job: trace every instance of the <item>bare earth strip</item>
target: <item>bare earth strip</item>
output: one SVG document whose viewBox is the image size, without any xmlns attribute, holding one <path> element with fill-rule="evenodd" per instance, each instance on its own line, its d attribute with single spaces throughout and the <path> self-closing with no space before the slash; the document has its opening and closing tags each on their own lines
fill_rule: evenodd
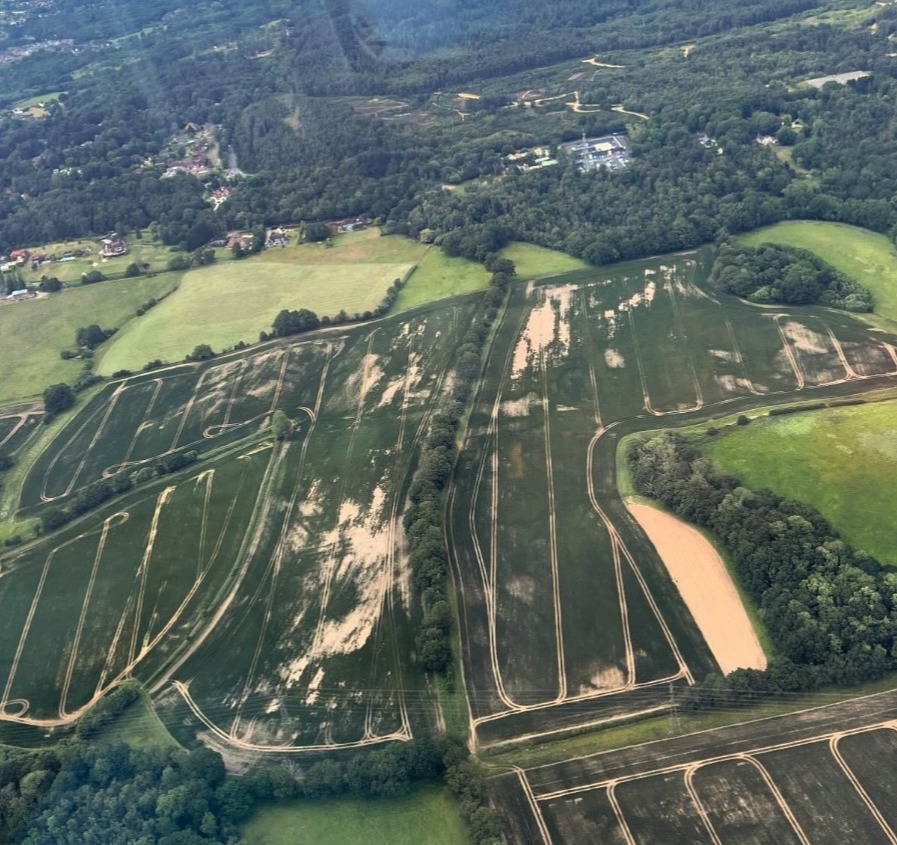
<svg viewBox="0 0 897 845">
<path fill-rule="evenodd" d="M 647 505 L 630 502 L 627 507 L 654 545 L 724 674 L 739 668 L 766 669 L 766 657 L 723 562 L 713 547 L 698 531 L 670 515 Z"/>
</svg>

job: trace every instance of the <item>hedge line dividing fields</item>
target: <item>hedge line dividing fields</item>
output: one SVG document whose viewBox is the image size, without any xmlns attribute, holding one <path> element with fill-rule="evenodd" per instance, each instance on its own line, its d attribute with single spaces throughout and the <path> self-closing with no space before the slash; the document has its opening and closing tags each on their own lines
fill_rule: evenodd
<svg viewBox="0 0 897 845">
<path fill-rule="evenodd" d="M 472 297 L 347 329 L 323 331 L 202 362 L 173 366 L 108 383 L 79 408 L 27 467 L 17 513 L 30 519 L 72 502 L 102 479 L 132 478 L 131 488 L 53 532 L 0 556 L 0 684 L 4 685 L 0 723 L 22 729 L 63 724 L 129 674 L 145 682 L 164 721 L 185 745 L 200 736 L 236 765 L 266 755 L 344 753 L 440 729 L 438 702 L 415 653 L 421 609 L 414 597 L 401 518 L 423 442 L 453 383 L 456 352 L 479 307 Z M 616 488 L 616 444 L 627 434 L 662 427 L 711 424 L 715 418 L 806 399 L 821 402 L 896 383 L 897 339 L 825 309 L 760 308 L 715 294 L 705 284 L 710 255 L 699 253 L 566 274 L 547 283 L 513 285 L 482 362 L 446 504 L 447 543 L 458 599 L 462 667 L 474 745 L 484 753 L 667 710 L 671 699 L 718 667 L 653 547 L 626 510 Z M 582 767 L 558 765 L 548 781 L 532 769 L 496 782 L 496 795 L 531 814 L 519 841 L 585 841 L 605 830 L 608 841 L 654 841 L 648 810 L 655 798 L 672 803 L 663 836 L 713 817 L 729 839 L 752 825 L 749 816 L 726 818 L 728 796 L 741 784 L 775 813 L 777 794 L 754 763 L 717 761 L 709 751 L 687 783 L 648 768 L 615 790 L 596 788 Z M 289 418 L 289 436 L 276 440 L 269 421 L 276 410 Z M 166 461 L 193 453 L 197 462 L 169 471 Z M 758 743 L 750 757 L 787 751 Z M 33 675 L 21 672 L 41 655 L 44 663 Z M 697 811 L 691 789 L 709 806 Z M 782 837 L 795 828 L 786 812 Z"/>
</svg>

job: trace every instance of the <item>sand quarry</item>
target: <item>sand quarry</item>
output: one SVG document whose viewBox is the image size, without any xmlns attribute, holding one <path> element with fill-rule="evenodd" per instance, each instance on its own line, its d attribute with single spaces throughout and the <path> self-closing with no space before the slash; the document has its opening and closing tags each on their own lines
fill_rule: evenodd
<svg viewBox="0 0 897 845">
<path fill-rule="evenodd" d="M 728 673 L 738 668 L 766 669 L 766 657 L 723 561 L 710 543 L 700 532 L 671 515 L 650 506 L 630 501 L 626 507 L 645 532 L 655 547 L 722 671 Z"/>
</svg>

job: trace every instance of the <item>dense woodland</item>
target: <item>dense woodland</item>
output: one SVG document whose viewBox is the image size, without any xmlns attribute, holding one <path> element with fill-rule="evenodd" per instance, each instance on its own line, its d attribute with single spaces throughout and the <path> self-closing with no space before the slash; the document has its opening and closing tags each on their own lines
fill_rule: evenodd
<svg viewBox="0 0 897 845">
<path fill-rule="evenodd" d="M 56 89 L 64 92 L 45 120 L 0 119 L 0 250 L 84 235 L 152 228 L 168 244 L 191 248 L 229 229 L 368 214 L 412 236 L 429 229 L 455 251 L 480 258 L 509 237 L 532 241 L 599 263 L 688 247 L 789 217 L 841 220 L 892 234 L 896 223 L 895 75 L 888 38 L 897 23 L 895 9 L 876 7 L 848 25 L 803 26 L 789 18 L 813 6 L 805 0 L 732 4 L 701 0 L 684 4 L 653 0 L 559 2 L 546 9 L 519 2 L 512 11 L 489 4 L 390 3 L 306 2 L 289 5 L 274 2 L 232 10 L 219 3 L 197 11 L 187 28 L 177 7 L 134 11 L 135 35 L 109 43 L 101 26 L 79 54 L 44 51 L 0 69 L 0 102 Z M 245 176 L 235 196 L 215 212 L 203 199 L 204 187 L 188 174 L 160 180 L 160 169 L 140 165 L 189 121 L 222 125 L 221 150 L 232 150 Z M 582 134 L 625 130 L 628 122 L 636 160 L 625 172 L 581 175 L 572 162 L 536 173 L 500 178 L 502 155 L 527 144 L 556 144 Z M 581 101 L 601 111 L 575 115 L 562 106 L 529 116 L 510 105 L 516 91 L 547 80 L 528 68 L 597 52 L 627 65 L 577 82 Z M 422 119 L 386 121 L 356 114 L 343 95 L 403 97 Z M 462 123 L 451 110 L 440 112 L 437 90 L 463 85 L 482 92 Z M 859 68 L 874 74 L 862 82 L 817 90 L 793 86 L 800 78 Z M 753 139 L 768 132 L 790 149 L 790 163 Z M 65 7 L 31 25 L 61 32 Z M 713 36 L 686 58 L 669 44 Z M 650 115 L 646 122 L 608 110 L 617 101 Z M 698 131 L 717 139 L 721 154 L 696 142 Z M 441 184 L 480 180 L 462 192 L 441 191 Z"/>
<path fill-rule="evenodd" d="M 742 486 L 737 479 L 721 472 L 681 435 L 669 432 L 634 443 L 627 456 L 635 490 L 656 500 L 686 520 L 709 530 L 732 561 L 739 582 L 754 602 L 779 655 L 765 672 L 738 669 L 727 678 L 729 689 L 736 692 L 796 691 L 832 683 L 849 684 L 879 678 L 886 671 L 897 668 L 897 574 L 863 552 L 846 545 L 816 509 L 765 490 L 753 491 Z"/>
</svg>

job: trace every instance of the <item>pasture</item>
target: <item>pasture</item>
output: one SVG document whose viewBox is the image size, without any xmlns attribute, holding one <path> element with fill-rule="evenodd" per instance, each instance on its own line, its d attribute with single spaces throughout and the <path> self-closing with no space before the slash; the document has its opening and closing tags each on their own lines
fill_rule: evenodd
<svg viewBox="0 0 897 845">
<path fill-rule="evenodd" d="M 176 292 L 114 338 L 99 358 L 97 371 L 106 375 L 121 369 L 138 370 L 149 360 L 180 361 L 198 344 L 207 342 L 216 352 L 242 341 L 249 343 L 257 341 L 260 331 L 269 331 L 277 313 L 283 309 L 307 308 L 320 315 L 336 316 L 342 309 L 350 315 L 376 309 L 394 279 L 403 277 L 411 268 L 406 264 L 343 264 L 299 266 L 267 259 L 267 252 L 258 260 L 228 261 L 188 271 Z"/>
<path fill-rule="evenodd" d="M 501 256 L 514 261 L 518 277 L 525 279 L 544 277 L 579 270 L 586 270 L 590 266 L 579 259 L 562 252 L 523 242 L 515 242 L 501 250 Z"/>
<path fill-rule="evenodd" d="M 875 315 L 888 321 L 888 327 L 893 331 L 897 315 L 897 252 L 891 240 L 886 236 L 861 228 L 838 223 L 807 221 L 788 221 L 754 231 L 736 239 L 741 243 L 752 247 L 767 242 L 802 248 L 811 251 L 843 273 L 859 282 L 873 294 Z"/>
<path fill-rule="evenodd" d="M 771 489 L 781 495 L 811 504 L 819 510 L 846 541 L 885 563 L 897 566 L 897 527 L 894 523 L 892 506 L 897 490 L 894 468 L 897 463 L 897 432 L 894 427 L 895 409 L 893 400 L 870 404 L 820 410 L 777 417 L 759 417 L 748 426 L 733 427 L 702 443 L 703 451 L 726 470 L 742 479 L 750 487 Z"/>
<path fill-rule="evenodd" d="M 33 462 L 22 486 L 20 515 L 37 514 L 50 505 L 63 505 L 94 480 L 153 466 L 175 453 L 198 449 L 204 457 L 184 471 L 160 476 L 54 533 L 0 556 L 5 577 L 0 579 L 2 718 L 15 723 L 45 726 L 67 723 L 129 674 L 147 683 L 160 714 L 188 737 L 200 732 L 225 752 L 261 754 L 362 747 L 436 728 L 435 696 L 412 661 L 413 615 L 400 511 L 416 453 L 472 305 L 292 343 L 281 343 L 199 365 L 184 365 L 111 383 L 81 407 Z M 284 410 L 295 424 L 292 438 L 276 444 L 267 425 L 274 409 Z"/>
<path fill-rule="evenodd" d="M 261 331 L 269 331 L 279 310 L 306 308 L 322 316 L 335 316 L 343 311 L 351 317 L 376 309 L 395 279 L 404 279 L 416 268 L 394 308 L 397 313 L 424 302 L 486 287 L 489 276 L 481 266 L 461 258 L 448 258 L 441 252 L 400 236 L 381 236 L 378 229 L 372 228 L 335 237 L 332 247 L 321 244 L 301 244 L 271 249 L 239 261 L 225 260 L 187 272 L 177 292 L 113 339 L 98 357 L 97 372 L 107 375 L 121 369 L 139 370 L 149 360 L 180 361 L 200 343 L 208 343 L 217 352 L 241 342 L 254 343 Z"/>
<path fill-rule="evenodd" d="M 0 405 L 39 395 L 51 383 L 74 382 L 84 362 L 77 360 L 61 360 L 60 352 L 74 348 L 76 329 L 96 322 L 105 328 L 117 327 L 121 329 L 135 317 L 136 308 L 151 298 L 159 299 L 177 286 L 180 274 L 166 273 L 153 277 L 143 277 L 104 282 L 65 290 L 42 298 L 15 303 L 0 303 L 0 360 L 11 362 L 0 380 Z"/>
<path fill-rule="evenodd" d="M 430 247 L 419 261 L 407 284 L 400 292 L 393 309 L 396 314 L 429 302 L 486 289 L 489 283 L 490 275 L 482 265 L 461 257 L 449 257 L 436 247 Z"/>
<path fill-rule="evenodd" d="M 247 845 L 369 845 L 373 843 L 389 843 L 393 845 L 465 845 L 467 840 L 463 825 L 453 800 L 438 787 L 425 787 L 401 799 L 344 799 L 320 801 L 301 801 L 288 804 L 261 808 L 243 827 L 242 833 Z"/>
</svg>

